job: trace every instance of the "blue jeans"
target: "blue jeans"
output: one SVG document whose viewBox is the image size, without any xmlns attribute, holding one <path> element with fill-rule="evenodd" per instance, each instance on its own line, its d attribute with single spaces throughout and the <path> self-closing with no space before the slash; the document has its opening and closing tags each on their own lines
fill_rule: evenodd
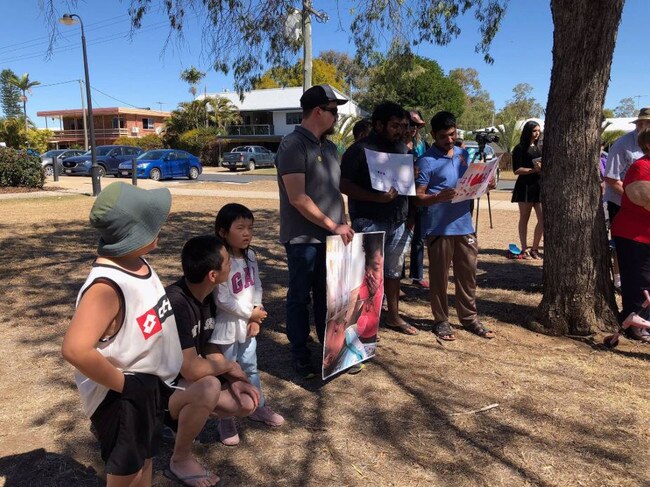
<svg viewBox="0 0 650 487">
<path fill-rule="evenodd" d="M 357 218 L 352 221 L 352 226 L 355 232 L 365 233 L 385 231 L 384 250 L 384 276 L 388 279 L 400 279 L 402 274 L 406 252 L 410 243 L 412 232 L 406 228 L 406 222 L 396 223 L 376 221 L 365 218 Z"/>
<path fill-rule="evenodd" d="M 257 366 L 257 358 L 256 351 L 257 345 L 255 337 L 250 337 L 244 343 L 236 342 L 228 345 L 218 344 L 219 349 L 227 360 L 236 361 L 241 367 L 248 377 L 250 381 L 260 392 L 260 397 L 259 406 L 264 406 L 265 400 L 261 388 L 261 383 Z"/>
<path fill-rule="evenodd" d="M 313 298 L 313 315 L 319 341 L 323 344 L 324 338 L 326 315 L 326 276 L 325 243 L 310 244 L 294 244 L 286 243 L 285 248 L 287 253 L 289 280 L 286 303 L 286 333 L 291 346 L 291 353 L 294 361 L 303 364 L 308 363 L 310 359 L 310 352 L 306 345 L 310 330 L 309 311 L 309 304 Z"/>
</svg>

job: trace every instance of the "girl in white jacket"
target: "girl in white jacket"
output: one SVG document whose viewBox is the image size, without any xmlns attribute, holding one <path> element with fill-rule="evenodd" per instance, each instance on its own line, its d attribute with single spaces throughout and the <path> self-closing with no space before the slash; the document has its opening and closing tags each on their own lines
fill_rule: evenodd
<svg viewBox="0 0 650 487">
<path fill-rule="evenodd" d="M 255 336 L 259 333 L 261 324 L 267 315 L 262 305 L 262 288 L 255 254 L 249 247 L 253 234 L 254 217 L 251 211 L 243 205 L 231 203 L 221 208 L 217 215 L 215 223 L 215 234 L 224 239 L 231 257 L 231 268 L 228 280 L 224 283 L 220 284 L 213 294 L 218 310 L 215 326 L 210 342 L 217 345 L 226 359 L 238 362 L 247 375 L 251 383 L 260 390 L 260 401 L 258 407 L 249 418 L 273 426 L 281 426 L 285 419 L 265 405 L 264 397 L 261 392 L 261 384 L 257 367 L 256 342 Z M 234 418 L 222 418 L 219 425 L 220 441 L 230 446 L 238 444 L 239 439 Z"/>
</svg>

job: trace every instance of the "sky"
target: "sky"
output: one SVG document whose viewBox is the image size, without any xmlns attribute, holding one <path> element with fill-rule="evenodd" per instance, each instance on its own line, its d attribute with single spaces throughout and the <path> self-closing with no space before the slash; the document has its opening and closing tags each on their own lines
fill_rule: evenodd
<svg viewBox="0 0 650 487">
<path fill-rule="evenodd" d="M 190 14 L 183 44 L 173 42 L 162 51 L 170 29 L 163 12 L 152 12 L 145 17 L 142 28 L 130 37 L 129 2 L 116 0 L 79 0 L 74 11 L 83 19 L 87 42 L 93 107 L 133 106 L 172 111 L 179 102 L 191 100 L 187 84 L 178 79 L 180 72 L 193 65 L 208 73 L 203 82 L 209 93 L 233 89 L 232 78 L 212 70 L 210 60 L 202 53 L 201 24 L 196 14 Z M 552 21 L 549 0 L 512 0 L 489 52 L 495 60 L 493 65 L 485 64 L 482 55 L 473 52 L 480 35 L 472 16 L 460 19 L 461 35 L 448 46 L 420 45 L 414 50 L 417 54 L 436 60 L 445 72 L 458 67 L 476 69 L 484 89 L 489 92 L 498 110 L 511 98 L 514 85 L 525 82 L 533 87 L 533 96 L 545 107 L 550 81 L 552 54 Z M 40 81 L 42 86 L 34 88 L 27 105 L 28 116 L 40 127 L 45 127 L 45 119 L 36 116 L 36 111 L 79 108 L 81 104 L 80 86 L 76 80 L 83 79 L 83 61 L 79 26 L 60 26 L 60 34 L 51 57 L 47 57 L 49 28 L 37 0 L 13 0 L 10 15 L 0 15 L 0 69 L 10 68 L 19 75 L 29 73 L 30 79 Z M 650 12 L 650 0 L 627 0 L 618 34 L 605 106 L 614 109 L 622 98 L 633 96 L 638 106 L 650 106 L 650 51 L 647 47 L 647 19 Z M 315 58 L 321 50 L 333 49 L 353 54 L 353 46 L 349 36 L 348 0 L 313 0 L 314 7 L 328 13 L 329 22 L 313 24 L 313 49 Z M 60 14 L 65 13 L 65 1 L 56 2 Z"/>
</svg>

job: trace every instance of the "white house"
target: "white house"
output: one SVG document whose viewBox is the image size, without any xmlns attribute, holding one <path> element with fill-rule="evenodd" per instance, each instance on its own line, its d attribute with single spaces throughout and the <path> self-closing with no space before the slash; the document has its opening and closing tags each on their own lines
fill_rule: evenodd
<svg viewBox="0 0 650 487">
<path fill-rule="evenodd" d="M 230 126 L 228 139 L 254 143 L 269 142 L 278 142 L 286 135 L 292 132 L 296 126 L 302 122 L 302 110 L 300 106 L 300 99 L 303 93 L 302 87 L 286 87 L 284 88 L 260 89 L 244 93 L 244 99 L 241 101 L 237 92 L 227 91 L 198 96 L 197 99 L 202 99 L 206 96 L 226 98 L 238 109 L 242 118 L 242 124 Z M 366 116 L 366 113 L 357 104 L 339 91 L 333 88 L 338 98 L 350 100 L 345 104 L 338 107 L 340 115 Z"/>
</svg>

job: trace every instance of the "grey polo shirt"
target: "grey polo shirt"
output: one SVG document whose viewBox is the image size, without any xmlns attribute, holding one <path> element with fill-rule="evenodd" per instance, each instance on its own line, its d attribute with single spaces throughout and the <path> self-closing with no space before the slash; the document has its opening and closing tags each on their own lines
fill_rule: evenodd
<svg viewBox="0 0 650 487">
<path fill-rule="evenodd" d="M 606 166 L 605 177 L 617 180 L 623 180 L 628 169 L 632 163 L 643 156 L 643 152 L 638 145 L 637 140 L 639 133 L 637 129 L 622 136 L 614 142 L 609 151 Z M 614 203 L 621 206 L 621 195 L 615 192 L 610 186 L 606 184 L 604 196 L 605 201 Z"/>
<path fill-rule="evenodd" d="M 335 144 L 328 140 L 320 141 L 312 132 L 298 125 L 292 133 L 284 137 L 277 152 L 275 163 L 277 168 L 280 203 L 280 242 L 285 243 L 313 243 L 324 242 L 330 232 L 306 219 L 290 202 L 282 178 L 285 174 L 305 173 L 305 192 L 322 212 L 336 223 L 344 223 L 343 200 L 339 189 L 340 175 L 339 157 Z"/>
</svg>

